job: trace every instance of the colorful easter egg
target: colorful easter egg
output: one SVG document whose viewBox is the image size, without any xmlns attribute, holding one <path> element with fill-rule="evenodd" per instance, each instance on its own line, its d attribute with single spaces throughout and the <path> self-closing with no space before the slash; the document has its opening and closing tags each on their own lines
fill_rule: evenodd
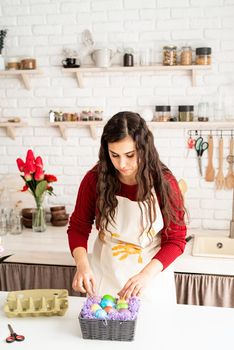
<svg viewBox="0 0 234 350">
<path fill-rule="evenodd" d="M 98 309 L 97 311 L 96 309 L 95 316 L 96 318 L 100 319 L 104 319 L 108 316 L 107 315 L 106 311 L 102 309 Z"/>
<path fill-rule="evenodd" d="M 108 314 L 112 312 L 115 312 L 116 310 L 116 309 L 110 306 L 106 306 L 104 309 L 107 313 Z"/>
<path fill-rule="evenodd" d="M 115 302 L 115 298 L 111 295 L 106 294 L 106 296 L 105 294 L 102 298 L 102 300 L 109 300 L 113 302 L 114 304 Z"/>
<path fill-rule="evenodd" d="M 91 310 L 94 314 L 98 309 L 101 309 L 101 306 L 98 304 L 92 304 L 91 306 Z"/>
<path fill-rule="evenodd" d="M 100 303 L 100 305 L 103 309 L 108 306 L 114 307 L 115 305 L 116 304 L 112 301 L 107 299 L 102 299 Z"/>
<path fill-rule="evenodd" d="M 118 299 L 117 302 L 117 304 L 120 304 L 125 303 L 123 304 L 127 303 L 126 299 Z"/>
<path fill-rule="evenodd" d="M 128 309 L 128 304 L 126 303 L 121 303 L 117 304 L 116 308 L 119 310 L 120 309 Z"/>
</svg>

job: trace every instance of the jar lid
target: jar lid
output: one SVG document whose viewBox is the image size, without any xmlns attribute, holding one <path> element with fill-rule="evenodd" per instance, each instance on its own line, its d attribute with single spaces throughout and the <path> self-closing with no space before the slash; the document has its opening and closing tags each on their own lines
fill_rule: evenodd
<svg viewBox="0 0 234 350">
<path fill-rule="evenodd" d="M 182 48 L 180 49 L 185 50 L 192 50 L 192 47 L 190 46 L 182 46 Z"/>
<path fill-rule="evenodd" d="M 201 48 L 196 48 L 196 55 L 210 55 L 212 50 L 211 49 L 210 47 L 199 47 Z"/>
<path fill-rule="evenodd" d="M 162 111 L 163 112 L 167 112 L 171 111 L 171 106 L 165 105 L 158 105 L 160 106 L 155 106 L 155 111 L 159 111 L 157 112 Z"/>
<path fill-rule="evenodd" d="M 166 50 L 176 50 L 177 48 L 177 46 L 164 46 L 163 49 Z"/>
<path fill-rule="evenodd" d="M 181 112 L 186 112 L 193 111 L 194 110 L 194 106 L 192 105 L 180 105 L 178 109 L 180 113 Z"/>
</svg>

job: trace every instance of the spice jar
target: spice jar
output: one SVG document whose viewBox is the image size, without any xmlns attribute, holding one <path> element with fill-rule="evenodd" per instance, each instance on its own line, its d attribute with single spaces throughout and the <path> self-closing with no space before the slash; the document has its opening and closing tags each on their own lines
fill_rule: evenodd
<svg viewBox="0 0 234 350">
<path fill-rule="evenodd" d="M 127 49 L 126 48 L 125 53 L 123 57 L 123 66 L 130 67 L 130 66 L 134 66 L 134 61 L 133 50 L 131 49 Z"/>
<path fill-rule="evenodd" d="M 189 46 L 183 46 L 181 50 L 180 63 L 182 65 L 191 65 L 192 63 L 192 48 Z"/>
<path fill-rule="evenodd" d="M 156 106 L 155 109 L 155 114 L 153 120 L 153 121 L 162 122 L 168 122 L 171 117 L 171 107 L 167 105 L 162 105 L 160 106 Z"/>
<path fill-rule="evenodd" d="M 163 65 L 169 65 L 167 66 L 176 65 L 177 63 L 177 47 L 175 46 L 164 46 L 163 49 Z"/>
<path fill-rule="evenodd" d="M 211 63 L 211 48 L 207 47 L 203 47 L 199 48 L 196 48 L 196 64 L 199 65 L 210 65 Z"/>
<path fill-rule="evenodd" d="M 179 112 L 179 116 L 178 117 L 179 121 L 185 122 L 189 122 L 193 121 L 194 113 L 194 106 L 192 105 L 182 105 L 178 107 Z"/>
</svg>

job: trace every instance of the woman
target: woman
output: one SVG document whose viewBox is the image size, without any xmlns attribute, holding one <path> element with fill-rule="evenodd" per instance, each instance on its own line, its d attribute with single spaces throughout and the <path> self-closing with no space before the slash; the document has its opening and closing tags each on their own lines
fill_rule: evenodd
<svg viewBox="0 0 234 350">
<path fill-rule="evenodd" d="M 119 112 L 110 119 L 105 126 L 103 131 L 99 153 L 99 161 L 83 178 L 79 190 L 75 208 L 70 220 L 68 231 L 69 246 L 78 268 L 73 280 L 73 289 L 83 293 L 102 295 L 109 293 L 126 299 L 132 296 L 141 296 L 160 303 L 164 300 L 175 302 L 175 291 L 173 271 L 169 265 L 183 252 L 185 245 L 186 227 L 184 221 L 184 209 L 182 196 L 178 187 L 177 182 L 168 168 L 160 161 L 158 153 L 155 149 L 153 135 L 139 114 L 131 112 Z M 94 220 L 99 233 L 96 239 L 90 260 L 87 254 L 87 242 Z"/>
</svg>

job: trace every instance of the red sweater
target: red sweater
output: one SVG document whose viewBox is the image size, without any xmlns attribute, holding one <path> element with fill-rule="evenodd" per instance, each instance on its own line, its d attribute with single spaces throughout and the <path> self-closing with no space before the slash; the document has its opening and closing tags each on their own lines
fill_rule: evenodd
<svg viewBox="0 0 234 350">
<path fill-rule="evenodd" d="M 87 241 L 95 219 L 96 209 L 96 194 L 97 174 L 94 170 L 90 170 L 83 179 L 80 185 L 74 211 L 71 215 L 67 232 L 71 254 L 76 247 L 84 247 L 87 251 Z M 185 224 L 179 225 L 171 222 L 165 233 L 165 228 L 162 229 L 161 234 L 161 248 L 154 257 L 154 258 L 159 260 L 162 264 L 164 269 L 174 261 L 177 257 L 183 253 L 186 243 L 185 239 L 186 233 L 186 228 Z M 131 200 L 136 201 L 137 185 L 128 185 L 121 183 L 121 188 L 117 195 L 120 196 L 125 197 Z M 167 179 L 171 188 L 171 192 L 179 193 L 179 188 L 176 179 L 171 175 L 167 175 Z M 181 220 L 179 216 L 179 212 L 177 212 L 177 217 Z"/>
</svg>

